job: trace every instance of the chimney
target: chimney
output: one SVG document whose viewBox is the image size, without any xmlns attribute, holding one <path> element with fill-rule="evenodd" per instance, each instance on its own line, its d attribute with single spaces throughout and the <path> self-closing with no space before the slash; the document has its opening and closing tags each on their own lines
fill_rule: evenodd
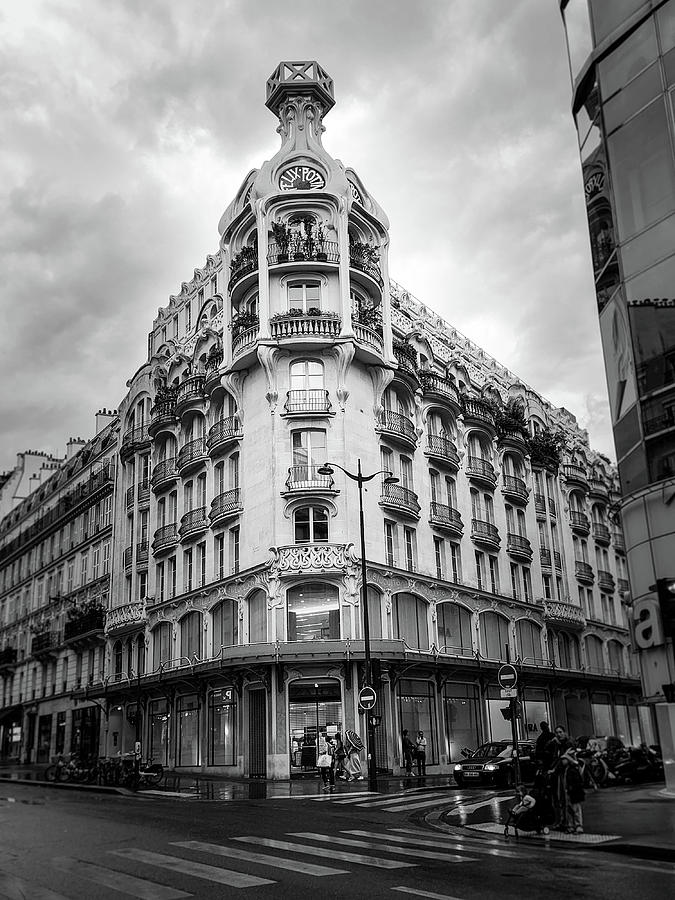
<svg viewBox="0 0 675 900">
<path fill-rule="evenodd" d="M 116 416 L 117 412 L 116 410 L 100 409 L 95 416 L 95 435 L 99 434 Z"/>
<path fill-rule="evenodd" d="M 86 443 L 86 441 L 79 437 L 75 438 L 71 437 L 66 445 L 66 460 L 72 459 Z"/>
</svg>

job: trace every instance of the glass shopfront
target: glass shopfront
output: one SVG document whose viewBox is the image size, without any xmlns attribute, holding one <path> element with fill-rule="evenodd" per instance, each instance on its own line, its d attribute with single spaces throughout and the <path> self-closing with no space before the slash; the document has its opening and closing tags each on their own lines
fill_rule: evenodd
<svg viewBox="0 0 675 900">
<path fill-rule="evenodd" d="M 551 717 L 547 691 L 542 689 L 525 688 L 522 694 L 522 706 L 521 737 L 528 739 L 536 739 L 540 733 L 540 725 L 543 720 L 551 725 Z"/>
<path fill-rule="evenodd" d="M 595 736 L 609 736 L 614 734 L 614 729 L 612 717 L 612 711 L 608 694 L 593 693 L 591 697 L 591 705 Z"/>
<path fill-rule="evenodd" d="M 100 727 L 100 716 L 101 710 L 97 705 L 73 710 L 70 750 L 71 754 L 76 754 L 85 760 L 98 755 Z"/>
<path fill-rule="evenodd" d="M 236 716 L 237 708 L 234 688 L 228 687 L 212 691 L 209 696 L 209 736 L 208 765 L 232 766 L 236 764 Z"/>
<path fill-rule="evenodd" d="M 443 691 L 443 698 L 444 718 L 447 740 L 449 762 L 455 762 L 462 759 L 461 752 L 463 748 L 475 749 L 481 742 L 481 725 L 479 689 L 477 685 L 467 684 L 445 684 Z"/>
<path fill-rule="evenodd" d="M 153 762 L 167 765 L 169 761 L 168 754 L 170 734 L 170 713 L 168 701 L 164 699 L 150 701 L 149 706 L 149 755 Z"/>
<path fill-rule="evenodd" d="M 177 766 L 198 766 L 200 762 L 199 741 L 199 706 L 197 694 L 181 696 L 177 700 L 177 720 L 178 724 L 177 747 Z"/>
<path fill-rule="evenodd" d="M 296 775 L 316 770 L 317 730 L 320 738 L 333 737 L 338 733 L 343 735 L 341 691 L 339 682 L 333 680 L 321 682 L 294 682 L 289 687 L 290 757 L 290 773 Z"/>
<path fill-rule="evenodd" d="M 423 731 L 427 741 L 426 761 L 427 765 L 433 765 L 437 763 L 436 707 L 435 701 L 436 691 L 435 684 L 423 680 L 401 679 L 398 685 L 398 696 L 400 731 L 407 730 L 413 743 L 419 731 Z"/>
<path fill-rule="evenodd" d="M 40 716 L 38 722 L 37 763 L 45 763 L 49 761 L 50 755 L 50 750 L 52 726 L 52 714 Z"/>
</svg>

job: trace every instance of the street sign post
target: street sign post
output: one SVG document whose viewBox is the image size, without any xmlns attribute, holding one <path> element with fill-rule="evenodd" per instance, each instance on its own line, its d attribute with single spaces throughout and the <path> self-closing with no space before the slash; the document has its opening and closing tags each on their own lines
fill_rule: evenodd
<svg viewBox="0 0 675 900">
<path fill-rule="evenodd" d="M 377 700 L 377 696 L 375 690 L 369 686 L 364 686 L 359 693 L 359 704 L 363 710 L 370 710 L 374 708 Z"/>
<path fill-rule="evenodd" d="M 516 688 L 502 688 L 500 691 L 500 699 L 517 699 L 518 692 Z"/>
<path fill-rule="evenodd" d="M 501 688 L 506 690 L 507 689 L 515 688 L 518 680 L 517 672 L 513 665 L 509 664 L 505 664 L 500 667 L 497 677 Z"/>
</svg>

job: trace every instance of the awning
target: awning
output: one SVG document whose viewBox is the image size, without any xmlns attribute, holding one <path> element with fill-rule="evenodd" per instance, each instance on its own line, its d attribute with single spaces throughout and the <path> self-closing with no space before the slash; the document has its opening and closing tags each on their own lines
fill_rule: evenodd
<svg viewBox="0 0 675 900">
<path fill-rule="evenodd" d="M 0 711 L 0 724 L 14 720 L 19 721 L 23 712 L 23 704 L 16 704 Z"/>
</svg>

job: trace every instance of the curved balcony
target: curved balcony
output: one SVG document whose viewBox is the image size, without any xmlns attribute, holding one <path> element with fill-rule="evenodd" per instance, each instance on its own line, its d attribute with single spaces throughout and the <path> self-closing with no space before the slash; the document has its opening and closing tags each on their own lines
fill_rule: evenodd
<svg viewBox="0 0 675 900">
<path fill-rule="evenodd" d="M 148 540 L 143 540 L 145 541 L 138 542 L 136 546 L 136 566 L 137 570 L 143 570 L 148 568 L 148 559 L 149 555 L 148 548 Z"/>
<path fill-rule="evenodd" d="M 379 505 L 418 519 L 420 515 L 421 509 L 418 499 L 417 494 L 413 491 L 398 484 L 386 484 L 382 483 Z"/>
<path fill-rule="evenodd" d="M 287 415 L 326 415 L 330 412 L 331 406 L 328 391 L 323 389 L 308 389 L 304 390 L 288 390 L 287 397 L 284 408 Z"/>
<path fill-rule="evenodd" d="M 205 392 L 209 393 L 220 384 L 220 370 L 224 357 L 224 353 L 222 347 L 214 347 L 207 358 L 204 368 L 205 376 Z"/>
<path fill-rule="evenodd" d="M 474 542 L 485 545 L 494 549 L 499 549 L 500 545 L 500 536 L 497 528 L 493 523 L 477 519 L 472 519 L 471 530 L 471 538 Z"/>
<path fill-rule="evenodd" d="M 343 544 L 319 543 L 312 544 L 282 546 L 272 549 L 276 556 L 276 567 L 281 574 L 288 575 L 302 575 L 309 573 L 344 572 L 352 562 L 348 555 L 347 546 Z"/>
<path fill-rule="evenodd" d="M 592 535 L 596 544 L 607 546 L 610 544 L 611 536 L 609 528 L 604 523 L 593 521 L 592 524 Z"/>
<path fill-rule="evenodd" d="M 645 437 L 650 437 L 667 431 L 675 427 L 675 414 L 672 409 L 668 409 L 660 412 L 656 415 L 648 417 L 645 415 L 643 418 L 643 426 Z"/>
<path fill-rule="evenodd" d="M 572 531 L 583 536 L 589 535 L 590 531 L 590 521 L 588 517 L 585 513 L 575 510 L 570 510 L 570 524 Z"/>
<path fill-rule="evenodd" d="M 212 528 L 223 523 L 229 519 L 238 515 L 242 512 L 243 508 L 241 501 L 241 488 L 233 488 L 218 495 L 212 500 L 209 515 L 210 524 Z"/>
<path fill-rule="evenodd" d="M 490 462 L 480 457 L 468 456 L 465 465 L 465 474 L 471 479 L 489 487 L 494 489 L 497 480 L 494 468 Z"/>
<path fill-rule="evenodd" d="M 237 416 L 232 416 L 218 421 L 209 429 L 206 442 L 208 455 L 213 458 L 224 452 L 232 445 L 242 438 L 243 432 Z"/>
<path fill-rule="evenodd" d="M 272 241 L 268 246 L 267 261 L 269 267 L 295 262 L 304 262 L 304 261 L 336 264 L 340 261 L 339 246 L 337 242 L 321 240 L 310 238 L 282 245 Z"/>
<path fill-rule="evenodd" d="M 413 390 L 418 388 L 419 380 L 417 354 L 413 348 L 402 342 L 395 341 L 393 345 L 393 354 L 398 366 L 397 374 L 407 376 L 408 381 L 412 383 Z"/>
<path fill-rule="evenodd" d="M 120 458 L 125 459 L 130 457 L 135 453 L 149 449 L 150 445 L 150 437 L 147 425 L 143 424 L 126 431 L 123 436 L 120 448 Z"/>
<path fill-rule="evenodd" d="M 597 478 L 591 477 L 589 480 L 589 493 L 592 498 L 609 501 L 609 488 L 603 481 Z"/>
<path fill-rule="evenodd" d="M 288 492 L 303 491 L 312 491 L 317 492 L 334 491 L 334 480 L 332 476 L 319 474 L 318 470 L 322 467 L 318 465 L 301 465 L 289 467 L 288 476 L 286 482 L 286 487 Z"/>
<path fill-rule="evenodd" d="M 230 277 L 228 283 L 228 291 L 231 293 L 235 285 L 244 278 L 258 270 L 258 264 L 257 249 L 253 248 L 245 247 L 234 257 L 230 266 Z"/>
<path fill-rule="evenodd" d="M 535 512 L 537 519 L 545 519 L 547 515 L 546 497 L 542 493 L 534 492 L 534 500 Z"/>
<path fill-rule="evenodd" d="M 613 593 L 616 588 L 614 577 L 612 573 L 606 570 L 599 569 L 597 573 L 597 579 L 598 587 L 603 591 Z"/>
<path fill-rule="evenodd" d="M 233 333 L 232 342 L 232 353 L 233 359 L 241 355 L 246 351 L 254 347 L 257 343 L 259 332 L 259 325 L 255 324 L 248 328 L 237 331 L 236 337 Z"/>
<path fill-rule="evenodd" d="M 208 456 L 206 445 L 206 441 L 203 437 L 188 442 L 181 447 L 177 459 L 177 467 L 178 471 L 181 476 L 201 466 L 207 460 Z"/>
<path fill-rule="evenodd" d="M 562 474 L 568 484 L 574 485 L 580 487 L 585 491 L 588 491 L 589 485 L 586 471 L 582 466 L 575 464 L 564 464 L 562 467 Z"/>
<path fill-rule="evenodd" d="M 178 416 L 190 408 L 197 409 L 202 408 L 205 401 L 205 377 L 202 375 L 192 375 L 185 379 L 178 387 L 176 395 L 176 412 Z"/>
<path fill-rule="evenodd" d="M 591 586 L 595 581 L 593 569 L 587 562 L 580 560 L 575 560 L 575 575 L 578 581 Z"/>
<path fill-rule="evenodd" d="M 176 403 L 175 399 L 156 401 L 151 410 L 151 415 L 150 422 L 148 426 L 148 435 L 153 438 L 162 431 L 167 430 L 173 433 L 178 421 L 176 414 Z"/>
<path fill-rule="evenodd" d="M 524 455 L 528 452 L 528 435 L 525 429 L 515 427 L 500 427 L 498 434 L 498 444 L 503 447 L 517 450 Z"/>
<path fill-rule="evenodd" d="M 161 460 L 155 465 L 150 481 L 153 492 L 157 493 L 166 488 L 174 484 L 178 478 L 178 472 L 176 464 L 176 457 L 174 456 Z"/>
<path fill-rule="evenodd" d="M 355 337 L 358 343 L 373 351 L 379 356 L 383 356 L 383 339 L 381 335 L 369 327 L 352 320 L 352 325 Z"/>
<path fill-rule="evenodd" d="M 445 401 L 450 404 L 458 411 L 461 409 L 461 402 L 457 388 L 451 380 L 438 374 L 423 370 L 419 374 L 419 379 L 421 384 L 424 397 Z"/>
<path fill-rule="evenodd" d="M 181 518 L 179 532 L 181 541 L 191 539 L 206 531 L 208 526 L 206 511 L 206 507 L 199 507 L 186 512 Z"/>
<path fill-rule="evenodd" d="M 171 551 L 177 546 L 179 540 L 177 523 L 174 522 L 159 528 L 155 531 L 152 544 L 152 551 L 155 556 Z"/>
<path fill-rule="evenodd" d="M 492 434 L 496 434 L 495 420 L 493 411 L 489 405 L 478 399 L 464 397 L 462 400 L 463 416 L 466 425 L 473 425 L 482 427 L 488 429 Z"/>
<path fill-rule="evenodd" d="M 126 574 L 130 574 L 133 566 L 133 546 L 130 546 L 124 549 L 123 556 L 123 566 Z"/>
<path fill-rule="evenodd" d="M 518 476 L 508 475 L 504 475 L 502 479 L 502 495 L 513 502 L 524 504 L 528 503 L 529 490 L 524 480 Z"/>
<path fill-rule="evenodd" d="M 552 562 L 551 553 L 550 549 L 545 547 L 541 547 L 539 552 L 540 554 L 540 561 L 542 569 L 552 569 Z"/>
<path fill-rule="evenodd" d="M 429 521 L 431 525 L 437 528 L 447 530 L 454 534 L 461 536 L 464 527 L 462 522 L 461 515 L 458 510 L 450 506 L 432 501 L 430 505 L 430 516 Z"/>
<path fill-rule="evenodd" d="M 507 552 L 512 555 L 525 560 L 531 562 L 533 555 L 532 547 L 529 540 L 525 537 L 517 533 L 507 532 Z"/>
<path fill-rule="evenodd" d="M 457 471 L 459 468 L 460 462 L 459 457 L 455 443 L 450 439 L 443 436 L 431 434 L 427 434 L 427 441 L 425 451 L 426 456 L 432 458 L 445 464 Z"/>
<path fill-rule="evenodd" d="M 621 577 L 617 577 L 617 590 L 621 593 L 630 593 L 630 585 L 629 580 Z"/>
<path fill-rule="evenodd" d="M 337 314 L 313 315 L 297 315 L 283 314 L 270 319 L 270 335 L 273 340 L 283 341 L 300 339 L 304 342 L 310 342 L 314 340 L 325 341 L 331 341 L 339 337 L 341 329 L 341 319 Z"/>
<path fill-rule="evenodd" d="M 367 255 L 354 246 L 350 246 L 349 255 L 350 267 L 356 269 L 365 274 L 375 282 L 381 290 L 384 283 L 378 263 Z"/>
<path fill-rule="evenodd" d="M 39 657 L 46 657 L 56 655 L 62 642 L 62 638 L 60 632 L 49 630 L 37 634 L 32 638 L 31 647 L 31 655 Z"/>
<path fill-rule="evenodd" d="M 612 538 L 612 543 L 616 552 L 623 554 L 626 552 L 625 541 L 623 533 L 617 531 L 613 531 L 611 536 Z"/>
<path fill-rule="evenodd" d="M 543 619 L 547 624 L 556 625 L 567 628 L 582 629 L 586 626 L 586 619 L 580 607 L 565 602 L 546 599 L 543 602 Z"/>
<path fill-rule="evenodd" d="M 105 631 L 108 635 L 125 631 L 132 628 L 137 628 L 145 619 L 145 608 L 143 602 L 132 602 L 107 610 L 105 614 Z"/>
<path fill-rule="evenodd" d="M 385 409 L 381 414 L 380 419 L 376 427 L 376 432 L 393 440 L 403 444 L 412 449 L 416 448 L 417 442 L 417 436 L 414 424 L 407 416 L 394 411 Z"/>
</svg>

